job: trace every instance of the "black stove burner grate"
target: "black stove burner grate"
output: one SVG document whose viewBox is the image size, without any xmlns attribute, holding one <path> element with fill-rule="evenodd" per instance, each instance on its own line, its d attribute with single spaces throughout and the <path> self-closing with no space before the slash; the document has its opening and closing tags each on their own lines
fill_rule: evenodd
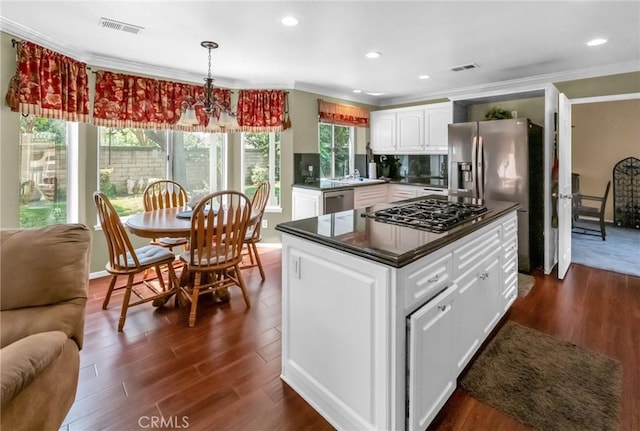
<svg viewBox="0 0 640 431">
<path fill-rule="evenodd" d="M 371 213 L 362 214 L 362 216 L 369 217 L 382 222 L 412 227 L 437 233 L 442 233 L 460 224 L 473 219 L 489 211 L 485 206 L 476 204 L 453 202 L 435 199 L 424 199 L 388 208 Z"/>
</svg>

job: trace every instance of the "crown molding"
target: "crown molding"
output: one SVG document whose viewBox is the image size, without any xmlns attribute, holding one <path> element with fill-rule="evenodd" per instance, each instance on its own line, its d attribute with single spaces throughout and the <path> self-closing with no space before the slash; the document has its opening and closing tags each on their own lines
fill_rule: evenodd
<svg viewBox="0 0 640 431">
<path fill-rule="evenodd" d="M 444 90 L 405 97 L 389 98 L 380 101 L 387 106 L 406 103 L 410 103 L 441 98 L 448 98 L 451 100 L 458 100 L 470 97 L 471 94 L 484 94 L 488 92 L 499 92 L 510 91 L 516 87 L 542 88 L 547 85 L 555 82 L 559 82 L 632 72 L 640 71 L 640 62 L 636 61 L 625 62 L 580 69 L 534 76 L 518 79 Z"/>
<path fill-rule="evenodd" d="M 407 96 L 384 98 L 362 94 L 346 93 L 333 89 L 299 81 L 272 83 L 255 83 L 221 77 L 216 77 L 216 86 L 234 89 L 248 88 L 265 89 L 294 89 L 369 105 L 380 107 L 445 98 L 452 100 L 459 100 L 489 93 L 513 92 L 515 88 L 543 88 L 550 83 L 640 71 L 640 61 L 626 62 L 534 76 L 525 78 L 436 91 Z M 197 83 L 202 82 L 204 75 L 177 69 L 101 55 L 72 48 L 67 44 L 38 32 L 4 17 L 0 16 L 0 30 L 21 39 L 25 39 L 95 67 L 162 78 Z"/>
<path fill-rule="evenodd" d="M 337 90 L 308 83 L 300 81 L 295 81 L 293 89 L 312 93 L 328 97 L 332 97 L 344 100 L 375 106 L 380 106 L 380 99 L 375 96 L 365 95 L 367 94 L 346 93 L 338 91 Z"/>
<path fill-rule="evenodd" d="M 79 61 L 87 63 L 87 58 L 91 55 L 87 52 L 71 48 L 65 43 L 35 31 L 30 28 L 1 16 L 0 17 L 0 30 L 21 39 L 27 40 L 72 58 Z"/>
</svg>

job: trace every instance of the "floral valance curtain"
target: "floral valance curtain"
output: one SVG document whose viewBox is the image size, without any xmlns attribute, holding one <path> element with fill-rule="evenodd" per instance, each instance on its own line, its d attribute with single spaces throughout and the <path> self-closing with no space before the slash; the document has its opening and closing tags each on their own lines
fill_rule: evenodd
<svg viewBox="0 0 640 431">
<path fill-rule="evenodd" d="M 285 118 L 285 106 L 286 92 L 281 90 L 239 90 L 237 120 L 241 131 L 258 132 L 278 132 L 284 130 L 283 121 L 290 127 L 290 122 L 288 122 L 288 114 Z"/>
<path fill-rule="evenodd" d="M 348 126 L 369 127 L 369 110 L 366 108 L 348 105 L 337 104 L 318 99 L 318 113 L 320 122 L 324 123 Z"/>
<path fill-rule="evenodd" d="M 33 114 L 40 117 L 58 119 L 76 122 L 87 122 L 89 118 L 89 96 L 87 70 L 86 64 L 27 41 L 20 41 L 17 47 L 17 65 L 16 74 L 11 80 L 6 98 L 8 104 L 12 111 L 24 114 Z"/>
<path fill-rule="evenodd" d="M 203 131 L 208 121 L 208 116 L 201 105 L 195 105 L 195 112 L 200 124 L 196 126 L 181 126 L 176 124 L 180 118 L 184 101 L 189 96 L 194 99 L 203 95 L 204 90 L 203 86 L 194 85 L 105 71 L 98 71 L 96 76 L 95 95 L 93 114 L 93 123 L 98 126 L 115 127 L 125 127 L 149 129 L 172 129 L 188 131 Z M 214 96 L 219 103 L 226 107 L 231 107 L 230 90 L 215 88 Z"/>
</svg>

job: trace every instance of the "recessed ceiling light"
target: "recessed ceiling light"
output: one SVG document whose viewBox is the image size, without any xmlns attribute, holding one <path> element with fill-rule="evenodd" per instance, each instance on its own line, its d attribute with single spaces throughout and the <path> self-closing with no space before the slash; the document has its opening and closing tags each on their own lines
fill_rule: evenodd
<svg viewBox="0 0 640 431">
<path fill-rule="evenodd" d="M 381 53 L 376 51 L 370 51 L 365 54 L 366 57 L 370 59 L 375 59 L 380 57 L 381 55 Z"/>
<path fill-rule="evenodd" d="M 352 91 L 354 92 L 352 93 L 361 93 L 362 91 L 363 90 L 356 89 Z"/>
<path fill-rule="evenodd" d="M 587 46 L 596 46 L 604 44 L 607 42 L 607 39 L 601 38 L 597 38 L 592 40 L 587 43 Z"/>
<path fill-rule="evenodd" d="M 293 27 L 291 26 L 296 26 L 299 24 L 299 20 L 296 17 L 292 16 L 286 16 L 281 19 L 281 22 L 283 25 Z"/>
<path fill-rule="evenodd" d="M 418 79 L 424 80 L 429 78 L 431 76 L 427 75 L 421 75 L 417 77 L 419 78 Z"/>
<path fill-rule="evenodd" d="M 373 96 L 379 96 L 384 94 L 385 93 L 377 92 L 367 92 L 366 94 Z"/>
</svg>

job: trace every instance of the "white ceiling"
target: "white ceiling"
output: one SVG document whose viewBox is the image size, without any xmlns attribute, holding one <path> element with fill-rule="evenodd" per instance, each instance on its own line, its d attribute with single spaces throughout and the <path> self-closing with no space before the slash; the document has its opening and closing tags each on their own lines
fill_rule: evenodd
<svg viewBox="0 0 640 431">
<path fill-rule="evenodd" d="M 17 37 L 36 42 L 94 66 L 200 83 L 207 72 L 207 51 L 199 45 L 205 39 L 221 44 L 213 53 L 213 75 L 218 86 L 234 88 L 294 88 L 381 106 L 448 96 L 461 91 L 489 89 L 508 84 L 557 81 L 640 70 L 640 1 L 317 1 L 77 1 L 48 1 L 2 0 L 0 6 L 0 29 Z M 145 28 L 137 35 L 99 27 L 101 16 Z M 301 23 L 293 28 L 281 26 L 280 19 L 286 15 L 295 15 Z M 451 67 L 475 62 L 480 68 L 452 73 Z M 587 47 L 586 42 L 595 37 L 607 38 L 610 42 L 596 47 Z M 383 56 L 373 61 L 363 56 L 369 50 L 379 51 Z M 384 93 L 379 96 L 352 93 L 354 89 Z M 416 79 L 421 74 L 431 75 L 425 80 Z"/>
</svg>

